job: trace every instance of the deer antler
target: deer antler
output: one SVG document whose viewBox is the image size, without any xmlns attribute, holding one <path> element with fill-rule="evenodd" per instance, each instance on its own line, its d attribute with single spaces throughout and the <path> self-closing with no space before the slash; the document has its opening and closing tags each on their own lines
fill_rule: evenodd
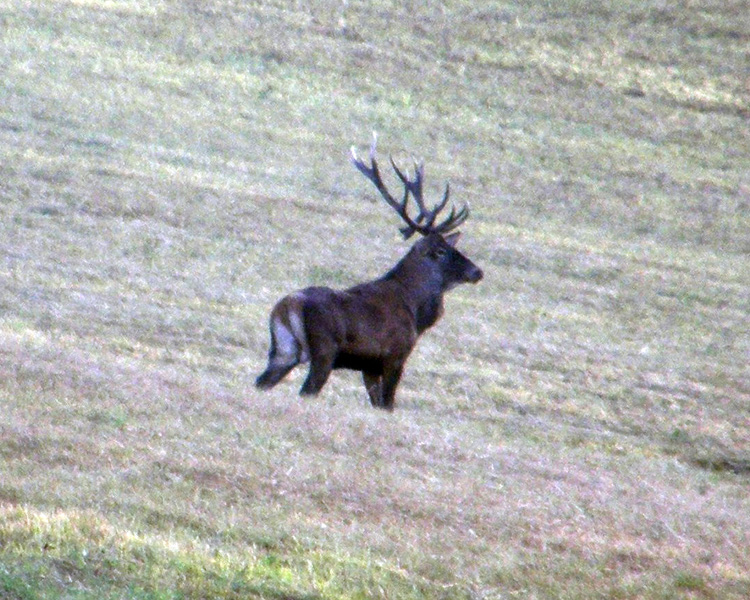
<svg viewBox="0 0 750 600">
<path fill-rule="evenodd" d="M 439 224 L 435 225 L 438 214 L 446 207 L 449 200 L 450 188 L 447 183 L 442 200 L 429 212 L 426 208 L 423 197 L 424 163 L 415 163 L 415 175 L 413 179 L 399 169 L 392 157 L 390 159 L 391 165 L 404 186 L 404 195 L 401 202 L 397 201 L 389 192 L 382 180 L 375 156 L 377 139 L 377 134 L 373 131 L 373 140 L 369 154 L 370 166 L 366 165 L 358 156 L 355 147 L 351 148 L 352 161 L 355 167 L 373 183 L 386 201 L 397 213 L 408 226 L 400 229 L 406 240 L 416 232 L 425 235 L 432 233 L 446 233 L 459 227 L 469 216 L 469 209 L 467 204 L 457 211 L 452 205 L 450 215 Z M 411 193 L 419 210 L 419 214 L 413 219 L 409 215 L 407 210 L 408 198 Z"/>
</svg>

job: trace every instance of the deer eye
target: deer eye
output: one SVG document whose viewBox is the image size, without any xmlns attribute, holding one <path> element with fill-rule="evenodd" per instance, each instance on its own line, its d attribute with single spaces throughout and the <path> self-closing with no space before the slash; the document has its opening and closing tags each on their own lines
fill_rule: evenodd
<svg viewBox="0 0 750 600">
<path fill-rule="evenodd" d="M 441 246 L 434 248 L 431 254 L 434 258 L 439 258 L 445 255 L 447 251 L 448 250 L 444 247 Z"/>
</svg>

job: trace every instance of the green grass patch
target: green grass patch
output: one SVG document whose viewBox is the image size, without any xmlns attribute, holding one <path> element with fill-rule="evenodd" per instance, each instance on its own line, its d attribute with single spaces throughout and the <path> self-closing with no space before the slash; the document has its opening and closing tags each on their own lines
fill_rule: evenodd
<svg viewBox="0 0 750 600">
<path fill-rule="evenodd" d="M 97 597 L 160 598 L 279 598 L 300 600 L 321 598 L 370 598 L 396 594 L 401 598 L 448 598 L 446 590 L 365 558 L 357 559 L 302 548 L 283 554 L 252 546 L 230 552 L 173 535 L 153 535 L 111 525 L 93 514 L 56 512 L 52 513 L 32 512 L 21 507 L 5 508 L 0 519 L 2 570 L 0 574 L 0 589 L 10 598 L 93 598 Z M 453 585 L 450 597 L 461 597 L 466 594 Z"/>
</svg>

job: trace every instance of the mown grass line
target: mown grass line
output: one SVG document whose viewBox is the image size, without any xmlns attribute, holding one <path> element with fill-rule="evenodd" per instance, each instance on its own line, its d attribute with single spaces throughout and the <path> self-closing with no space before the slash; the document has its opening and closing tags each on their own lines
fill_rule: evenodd
<svg viewBox="0 0 750 600">
<path fill-rule="evenodd" d="M 0 596 L 51 598 L 510 598 L 746 598 L 750 596 L 748 468 L 750 383 L 747 378 L 750 221 L 746 3 L 539 2 L 346 2 L 290 3 L 15 0 L 2 6 L 0 117 Z M 251 386 L 267 355 L 267 312 L 280 295 L 310 284 L 343 287 L 383 273 L 406 251 L 395 222 L 347 161 L 350 145 L 366 148 L 373 128 L 399 161 L 426 160 L 429 199 L 450 179 L 454 198 L 473 207 L 460 246 L 487 274 L 480 286 L 450 294 L 442 322 L 422 339 L 408 365 L 393 416 L 370 410 L 358 376 L 336 372 L 319 399 L 300 401 L 301 371 L 264 396 Z"/>
<path fill-rule="evenodd" d="M 96 515 L 88 513 L 56 511 L 52 513 L 5 505 L 0 511 L 0 554 L 3 566 L 0 572 L 0 589 L 10 598 L 106 598 L 110 597 L 147 598 L 254 598 L 300 600 L 378 597 L 378 589 L 388 597 L 411 598 L 460 598 L 469 596 L 458 586 L 438 586 L 364 557 L 360 558 L 301 548 L 283 554 L 249 546 L 244 552 L 232 551 L 173 536 L 138 532 L 113 526 Z"/>
</svg>

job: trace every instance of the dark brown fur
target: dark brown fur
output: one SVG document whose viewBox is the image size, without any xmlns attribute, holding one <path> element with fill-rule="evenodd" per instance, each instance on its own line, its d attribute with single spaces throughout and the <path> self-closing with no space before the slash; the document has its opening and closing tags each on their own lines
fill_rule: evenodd
<svg viewBox="0 0 750 600">
<path fill-rule="evenodd" d="M 460 283 L 477 283 L 482 277 L 482 271 L 454 247 L 459 234 L 445 235 L 432 233 L 416 242 L 406 256 L 382 278 L 342 291 L 321 287 L 308 288 L 284 298 L 273 309 L 271 317 L 271 345 L 268 368 L 257 378 L 256 385 L 261 388 L 271 388 L 299 363 L 310 361 L 310 371 L 299 393 L 306 395 L 319 393 L 333 369 L 346 368 L 362 372 L 364 383 L 373 406 L 392 410 L 397 386 L 407 359 L 420 335 L 437 322 L 443 312 L 443 294 Z"/>
<path fill-rule="evenodd" d="M 427 210 L 423 196 L 424 165 L 416 164 L 413 180 L 390 160 L 396 174 L 404 186 L 403 200 L 399 202 L 390 193 L 381 178 L 375 155 L 377 136 L 373 137 L 369 166 L 352 150 L 352 162 L 376 187 L 388 205 L 396 211 L 406 225 L 401 231 L 407 239 L 417 232 L 424 237 L 415 243 L 405 257 L 383 277 L 342 291 L 321 287 L 307 288 L 284 298 L 274 307 L 270 318 L 271 344 L 267 368 L 256 380 L 257 387 L 264 389 L 272 387 L 297 365 L 309 361 L 311 366 L 300 393 L 304 395 L 315 395 L 322 389 L 333 369 L 345 368 L 361 371 L 372 406 L 393 410 L 396 390 L 407 359 L 420 335 L 443 315 L 443 293 L 462 283 L 476 283 L 483 277 L 482 271 L 455 248 L 460 233 L 449 234 L 469 217 L 468 205 L 457 211 L 453 206 L 449 216 L 437 224 L 436 219 L 448 203 L 450 190 L 447 184 L 442 200 L 431 210 Z M 409 216 L 408 200 L 411 196 L 420 212 L 414 217 Z"/>
</svg>

